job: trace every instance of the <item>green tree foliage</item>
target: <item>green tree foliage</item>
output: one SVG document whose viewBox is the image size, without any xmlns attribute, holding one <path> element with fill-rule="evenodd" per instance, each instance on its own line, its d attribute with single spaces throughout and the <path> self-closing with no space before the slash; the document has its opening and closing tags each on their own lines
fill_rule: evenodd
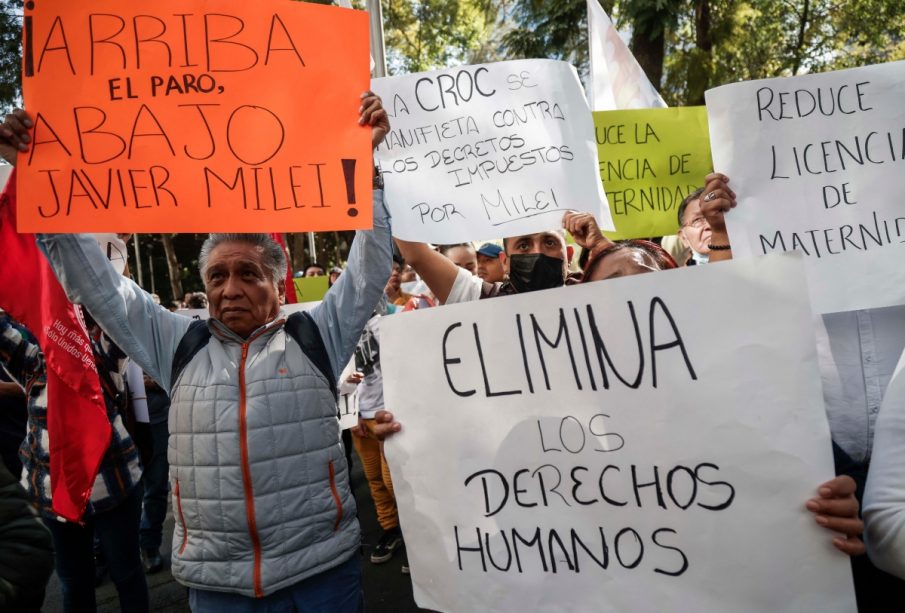
<svg viewBox="0 0 905 613">
<path fill-rule="evenodd" d="M 670 105 L 702 104 L 704 90 L 724 83 L 857 66 L 905 58 L 905 1 L 893 0 L 601 0 L 601 4 L 624 31 L 631 32 L 631 48 L 650 79 Z M 502 41 L 510 57 L 547 57 L 570 60 L 586 75 L 587 65 L 586 0 L 515 0 L 507 12 L 511 24 Z"/>
<path fill-rule="evenodd" d="M 22 0 L 0 0 L 0 109 L 4 114 L 20 101 L 21 94 L 21 26 Z"/>
<path fill-rule="evenodd" d="M 482 51 L 486 53 L 485 43 L 491 34 L 497 19 L 498 3 L 491 0 L 384 0 L 383 9 L 385 41 L 389 74 L 395 74 L 426 71 L 471 61 L 474 56 Z"/>
<path fill-rule="evenodd" d="M 711 0 L 691 1 L 691 10 L 683 12 L 669 38 L 665 70 L 664 97 L 673 104 L 702 104 L 705 89 L 729 82 L 791 75 L 865 65 L 905 58 L 905 4 L 899 0 L 853 0 L 846 2 L 825 0 L 733 0 L 718 2 Z"/>
</svg>

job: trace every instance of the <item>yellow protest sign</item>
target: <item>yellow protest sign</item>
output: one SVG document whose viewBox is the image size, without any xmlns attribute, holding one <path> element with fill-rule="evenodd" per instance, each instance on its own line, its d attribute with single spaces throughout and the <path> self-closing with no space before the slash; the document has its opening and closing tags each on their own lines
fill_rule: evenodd
<svg viewBox="0 0 905 613">
<path fill-rule="evenodd" d="M 323 275 L 315 277 L 304 277 L 294 278 L 293 282 L 295 286 L 297 301 L 300 303 L 317 301 L 322 300 L 329 288 L 328 276 Z"/>
<path fill-rule="evenodd" d="M 691 192 L 703 185 L 703 179 L 712 169 L 706 108 L 702 106 L 594 112 L 595 133 L 598 146 L 600 172 L 617 231 L 604 233 L 611 239 L 646 238 L 670 235 L 678 230 L 677 211 L 683 199 Z"/>
</svg>

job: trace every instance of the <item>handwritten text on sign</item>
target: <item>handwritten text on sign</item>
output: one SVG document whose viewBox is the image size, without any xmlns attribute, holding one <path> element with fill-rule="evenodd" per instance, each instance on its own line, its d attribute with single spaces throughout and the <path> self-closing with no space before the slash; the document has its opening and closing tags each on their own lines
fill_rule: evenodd
<svg viewBox="0 0 905 613">
<path fill-rule="evenodd" d="M 674 234 L 678 229 L 677 210 L 686 196 L 703 185 L 705 176 L 712 171 L 706 111 L 704 107 L 671 108 L 594 112 L 595 133 L 598 146 L 600 174 L 617 231 L 605 233 L 612 239 L 644 238 Z"/>
<path fill-rule="evenodd" d="M 603 228 L 612 228 L 598 176 L 591 115 L 574 70 L 567 63 L 548 60 L 523 60 L 471 66 L 376 80 L 372 83 L 391 115 L 392 130 L 375 155 L 385 179 L 387 201 L 394 219 L 394 234 L 402 239 L 446 243 L 511 236 L 559 227 L 563 213 L 569 209 L 593 212 Z"/>
<path fill-rule="evenodd" d="M 405 429 L 386 444 L 410 560 L 416 600 L 423 607 L 445 611 L 699 611 L 704 612 L 851 611 L 854 607 L 849 565 L 803 506 L 818 484 L 833 476 L 831 448 L 814 351 L 814 340 L 800 257 L 777 256 L 635 277 L 413 313 L 384 321 L 384 367 L 386 400 Z M 448 426 L 441 437 L 436 434 L 438 419 Z M 767 305 L 784 304 L 780 316 Z"/>
<path fill-rule="evenodd" d="M 150 4 L 100 0 L 85 3 L 45 0 L 26 4 L 24 20 L 23 95 L 35 122 L 32 149 L 19 157 L 21 201 L 18 230 L 54 232 L 89 231 L 293 231 L 370 227 L 371 181 L 369 130 L 358 125 L 359 95 L 368 88 L 367 14 L 338 8 L 273 0 L 250 3 L 162 0 Z"/>
<path fill-rule="evenodd" d="M 743 257 L 779 251 L 800 250 L 807 256 L 807 271 L 814 309 L 822 313 L 905 304 L 905 269 L 900 265 L 905 255 L 905 118 L 905 61 L 822 74 L 739 83 L 711 90 L 706 93 L 714 168 L 729 175 L 740 204 L 726 217 L 734 254 Z"/>
</svg>

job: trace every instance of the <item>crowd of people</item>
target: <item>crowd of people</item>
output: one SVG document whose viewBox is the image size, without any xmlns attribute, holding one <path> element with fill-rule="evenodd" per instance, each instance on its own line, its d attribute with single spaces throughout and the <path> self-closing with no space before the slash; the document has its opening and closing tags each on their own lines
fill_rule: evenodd
<svg viewBox="0 0 905 613">
<path fill-rule="evenodd" d="M 658 240 L 608 241 L 590 213 L 567 212 L 559 229 L 474 244 L 431 245 L 392 238 L 382 191 L 375 187 L 373 229 L 357 233 L 343 269 L 310 264 L 300 276 L 329 276 L 330 291 L 312 310 L 287 313 L 283 308 L 288 263 L 284 249 L 265 234 L 211 234 L 199 253 L 199 272 L 206 291 L 184 296 L 179 308 L 209 308 L 208 321 L 194 321 L 159 305 L 161 301 L 115 270 L 90 235 L 38 235 L 38 243 L 71 301 L 83 307 L 112 434 L 81 522 L 65 522 L 52 509 L 47 421 L 48 407 L 44 355 L 27 329 L 6 314 L 0 316 L 0 392 L 4 467 L 0 468 L 0 609 L 39 611 L 52 563 L 59 577 L 66 611 L 94 611 L 97 571 L 107 568 L 124 612 L 149 610 L 146 574 L 161 571 L 162 524 L 169 498 L 176 521 L 170 570 L 188 590 L 193 611 L 359 611 L 363 608 L 361 536 L 348 473 L 353 448 L 367 480 L 383 536 L 369 554 L 369 564 L 386 564 L 402 551 L 401 570 L 407 572 L 401 524 L 382 441 L 402 429 L 384 402 L 380 347 L 380 321 L 403 312 L 718 262 L 733 258 L 724 218 L 738 205 L 728 177 L 714 172 L 677 209 L 679 229 L 672 254 Z M 874 567 L 870 560 L 905 579 L 902 414 L 876 414 L 905 343 L 905 306 L 823 316 L 818 325 L 818 351 L 839 476 L 815 487 L 815 497 L 801 501 L 839 551 L 852 557 L 860 611 L 883 611 L 903 589 L 901 580 Z M 17 109 L 0 127 L 0 154 L 11 163 L 29 148 L 30 115 Z M 375 148 L 388 131 L 389 123 L 379 98 L 369 92 L 362 97 L 361 123 L 370 127 Z M 359 423 L 341 435 L 337 415 L 338 387 L 358 385 Z M 868 553 L 866 557 L 860 506 L 867 480 Z M 139 399 L 147 405 L 145 425 L 135 423 L 134 405 Z M 338 380 L 351 360 L 353 373 Z"/>
</svg>

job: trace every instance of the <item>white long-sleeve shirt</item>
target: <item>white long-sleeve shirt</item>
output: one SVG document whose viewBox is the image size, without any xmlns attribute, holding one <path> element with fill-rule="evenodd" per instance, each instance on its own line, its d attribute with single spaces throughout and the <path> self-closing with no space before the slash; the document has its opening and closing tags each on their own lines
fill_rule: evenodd
<svg viewBox="0 0 905 613">
<path fill-rule="evenodd" d="M 872 459 L 865 492 L 863 513 L 866 525 L 865 538 L 869 556 L 876 566 L 905 580 L 905 354 L 903 354 L 886 394 L 876 422 Z"/>
</svg>

